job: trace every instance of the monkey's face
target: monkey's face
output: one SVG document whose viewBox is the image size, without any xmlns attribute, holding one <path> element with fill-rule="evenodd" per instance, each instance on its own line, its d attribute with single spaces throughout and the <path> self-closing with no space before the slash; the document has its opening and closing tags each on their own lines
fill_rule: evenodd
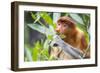
<svg viewBox="0 0 100 73">
<path fill-rule="evenodd" d="M 56 32 L 57 32 L 61 34 L 66 34 L 70 32 L 71 31 L 71 27 L 69 27 L 69 25 L 65 23 L 57 23 Z"/>
<path fill-rule="evenodd" d="M 76 28 L 75 23 L 70 17 L 64 16 L 62 17 L 60 17 L 57 22 L 57 24 L 56 31 L 59 33 L 57 34 L 69 35 L 73 33 L 75 29 Z"/>
</svg>

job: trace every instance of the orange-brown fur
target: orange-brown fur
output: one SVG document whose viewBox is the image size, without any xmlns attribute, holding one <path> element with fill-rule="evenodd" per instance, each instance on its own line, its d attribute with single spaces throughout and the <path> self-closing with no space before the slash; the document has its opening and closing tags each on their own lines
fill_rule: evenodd
<svg viewBox="0 0 100 73">
<path fill-rule="evenodd" d="M 57 22 L 57 24 L 56 31 L 61 34 L 65 35 L 65 38 L 63 40 L 67 43 L 74 47 L 79 49 L 84 52 L 85 51 L 87 47 L 87 43 L 85 37 L 84 32 L 83 32 L 78 28 L 76 26 L 75 20 L 74 22 L 70 17 L 64 16 L 62 17 L 60 17 Z"/>
<path fill-rule="evenodd" d="M 70 17 L 64 16 L 62 17 L 60 17 L 57 22 L 57 24 L 56 31 L 60 34 L 65 36 L 63 39 L 65 42 L 69 44 L 75 48 L 82 50 L 80 51 L 83 52 L 83 54 L 84 54 L 86 50 L 88 45 L 85 38 L 84 32 L 83 32 L 78 28 L 76 26 L 76 22 L 71 19 Z M 53 47 L 50 52 L 50 56 L 51 55 L 55 58 L 59 59 L 63 59 L 68 60 L 69 59 L 73 59 L 73 57 L 66 53 L 61 49 L 58 47 Z M 85 58 L 90 58 L 90 52 L 89 50 L 86 54 Z"/>
</svg>

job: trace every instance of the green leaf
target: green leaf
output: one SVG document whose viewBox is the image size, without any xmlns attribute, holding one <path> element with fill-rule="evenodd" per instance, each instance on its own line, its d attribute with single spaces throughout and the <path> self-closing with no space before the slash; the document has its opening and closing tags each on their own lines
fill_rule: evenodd
<svg viewBox="0 0 100 73">
<path fill-rule="evenodd" d="M 81 24 L 85 24 L 84 23 L 81 17 L 77 14 L 72 13 L 70 14 L 69 14 L 75 21 Z"/>
<path fill-rule="evenodd" d="M 53 21 L 53 20 L 48 13 L 44 12 L 40 12 L 40 16 L 44 19 L 46 23 L 53 26 L 54 29 L 56 26 L 55 22 L 54 24 Z"/>
<path fill-rule="evenodd" d="M 48 40 L 52 40 L 53 39 L 53 35 L 49 35 L 47 36 Z"/>
<path fill-rule="evenodd" d="M 66 13 L 65 16 L 69 16 L 69 13 Z"/>
<path fill-rule="evenodd" d="M 49 43 L 48 45 L 49 41 L 50 40 L 45 40 L 43 47 L 43 49 L 48 49 L 49 47 Z"/>
<path fill-rule="evenodd" d="M 36 15 L 35 14 L 31 12 L 31 15 L 34 20 L 35 20 L 34 23 L 39 22 L 39 24 L 43 25 L 43 24 L 40 20 L 40 16 L 36 17 Z"/>
<path fill-rule="evenodd" d="M 33 47 L 32 57 L 33 61 L 37 61 L 38 59 L 39 50 L 41 47 L 39 42 L 38 40 L 35 44 L 34 49 Z"/>
<path fill-rule="evenodd" d="M 49 55 L 50 56 L 48 52 L 48 49 L 43 49 L 41 53 L 42 56 L 44 56 L 44 59 L 49 59 Z"/>
<path fill-rule="evenodd" d="M 54 60 L 54 57 L 51 55 L 49 58 L 49 60 Z"/>
<path fill-rule="evenodd" d="M 89 44 L 90 40 L 90 36 L 88 32 L 83 32 L 85 33 L 85 37 L 88 44 Z"/>
<path fill-rule="evenodd" d="M 32 61 L 32 58 L 31 53 L 29 49 L 30 48 L 25 47 L 24 51 L 25 49 L 25 54 L 28 61 Z"/>
<path fill-rule="evenodd" d="M 27 24 L 28 26 L 34 30 L 35 30 L 47 36 L 46 37 L 50 36 L 48 35 L 54 35 L 55 33 L 55 32 L 52 26 L 51 25 L 48 29 L 46 26 L 44 26 L 37 24 Z"/>
<path fill-rule="evenodd" d="M 78 28 L 81 28 L 79 29 L 85 32 L 87 32 L 87 28 L 85 26 L 78 23 L 76 24 Z"/>
<path fill-rule="evenodd" d="M 34 30 L 35 30 L 43 34 L 45 34 L 47 28 L 38 24 L 27 24 L 28 26 Z"/>
<path fill-rule="evenodd" d="M 81 14 L 82 17 L 85 24 L 83 24 L 87 27 L 85 28 L 89 28 L 90 22 L 90 15 L 88 14 Z"/>
<path fill-rule="evenodd" d="M 31 11 L 31 15 L 33 19 L 36 19 L 35 13 L 34 15 Z"/>
<path fill-rule="evenodd" d="M 54 26 L 49 25 L 49 29 L 50 35 L 52 33 L 53 36 L 54 34 L 55 36 L 56 32 L 53 27 Z"/>
<path fill-rule="evenodd" d="M 48 14 L 49 13 L 43 12 L 41 12 L 40 15 L 48 24 L 53 24 L 53 22 L 51 18 Z"/>
</svg>

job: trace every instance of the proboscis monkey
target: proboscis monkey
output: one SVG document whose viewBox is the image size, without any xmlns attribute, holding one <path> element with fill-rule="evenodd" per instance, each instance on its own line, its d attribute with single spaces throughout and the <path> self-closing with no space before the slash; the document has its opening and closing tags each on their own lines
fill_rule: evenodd
<svg viewBox="0 0 100 73">
<path fill-rule="evenodd" d="M 69 17 L 67 16 L 62 16 L 64 17 L 60 17 L 57 22 L 56 32 L 59 34 L 61 34 L 65 36 L 63 39 L 64 41 L 65 42 L 78 49 L 80 49 L 84 54 L 85 52 L 85 51 L 87 48 L 88 44 L 85 38 L 85 36 L 84 32 L 77 27 L 76 26 L 76 22 Z M 88 51 L 88 55 L 85 57 L 90 57 L 90 53 Z M 55 54 L 57 55 L 60 53 Z M 57 50 L 56 48 L 55 52 Z M 67 58 L 70 59 L 70 57 Z M 54 54 L 54 51 L 53 52 Z M 58 50 L 58 52 L 59 52 L 59 51 Z M 65 56 L 65 58 L 66 58 L 66 57 Z"/>
</svg>

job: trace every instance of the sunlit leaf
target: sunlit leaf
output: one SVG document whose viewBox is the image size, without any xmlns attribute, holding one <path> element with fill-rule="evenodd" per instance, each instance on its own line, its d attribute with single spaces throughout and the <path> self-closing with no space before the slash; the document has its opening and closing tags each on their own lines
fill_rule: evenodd
<svg viewBox="0 0 100 73">
<path fill-rule="evenodd" d="M 38 56 L 39 50 L 41 47 L 39 42 L 38 40 L 35 44 L 35 45 L 33 49 L 32 55 L 33 61 L 37 61 L 38 60 Z"/>
<path fill-rule="evenodd" d="M 56 32 L 53 27 L 54 26 L 49 25 L 49 29 L 50 33 L 52 33 L 53 36 L 54 34 L 55 36 Z"/>
<path fill-rule="evenodd" d="M 30 50 L 26 47 L 25 48 L 25 53 L 28 61 L 32 61 L 32 58 Z"/>
<path fill-rule="evenodd" d="M 33 19 L 36 19 L 35 13 L 34 15 L 31 11 L 31 15 Z"/>
<path fill-rule="evenodd" d="M 48 52 L 48 49 L 43 49 L 41 53 L 44 57 L 44 59 L 49 59 L 49 55 L 50 56 Z"/>
<path fill-rule="evenodd" d="M 44 12 L 41 12 L 40 15 L 45 21 L 46 23 L 53 26 L 54 29 L 56 26 L 57 25 L 53 23 L 53 20 L 48 13 Z"/>
<path fill-rule="evenodd" d="M 49 47 L 49 40 L 45 40 L 43 47 L 44 49 L 48 49 Z"/>
<path fill-rule="evenodd" d="M 45 12 L 41 12 L 40 15 L 48 24 L 53 24 L 53 22 L 50 16 L 51 15 L 47 15 L 49 14 Z"/>
<path fill-rule="evenodd" d="M 84 23 L 81 17 L 77 14 L 72 13 L 70 14 L 69 14 L 75 21 L 81 24 L 85 24 Z"/>
</svg>

